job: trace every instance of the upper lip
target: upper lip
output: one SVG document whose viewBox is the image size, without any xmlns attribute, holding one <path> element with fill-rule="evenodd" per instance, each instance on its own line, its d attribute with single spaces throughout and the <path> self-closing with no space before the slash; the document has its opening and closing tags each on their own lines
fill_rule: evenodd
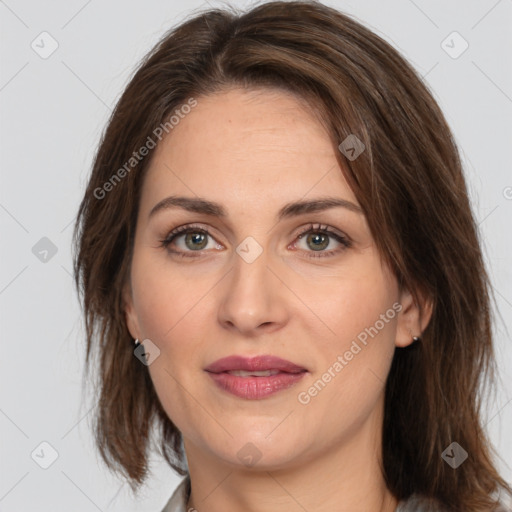
<svg viewBox="0 0 512 512">
<path fill-rule="evenodd" d="M 291 362 L 275 356 L 268 355 L 258 356 L 250 358 L 242 356 L 238 356 L 234 355 L 217 360 L 204 369 L 213 373 L 218 373 L 235 370 L 254 371 L 277 370 L 289 373 L 298 373 L 308 370 Z"/>
</svg>

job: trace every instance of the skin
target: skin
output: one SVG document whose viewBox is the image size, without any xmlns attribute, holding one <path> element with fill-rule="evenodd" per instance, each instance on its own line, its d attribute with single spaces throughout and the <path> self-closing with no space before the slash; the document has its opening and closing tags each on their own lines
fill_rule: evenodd
<svg viewBox="0 0 512 512">
<path fill-rule="evenodd" d="M 386 487 L 381 471 L 381 439 L 385 383 L 396 347 L 408 346 L 425 328 L 431 316 L 431 304 L 421 303 L 423 315 L 408 290 L 399 290 L 396 279 L 381 260 L 363 214 L 339 207 L 277 221 L 276 214 L 286 202 L 333 196 L 358 204 L 336 160 L 336 151 L 318 120 L 294 95 L 269 89 L 235 90 L 197 98 L 198 104 L 157 147 L 142 188 L 130 280 L 125 292 L 127 325 L 133 338 L 152 340 L 161 354 L 147 367 L 165 412 L 182 433 L 193 487 L 188 505 L 200 512 L 261 511 L 394 511 L 398 503 Z M 218 388 L 203 369 L 217 359 L 234 354 L 249 356 L 273 354 L 309 370 L 299 384 L 261 400 L 242 400 Z M 374 324 L 396 302 L 403 307 L 307 405 L 298 402 L 298 393 L 306 391 L 347 351 L 358 334 Z M 163 210 L 148 219 L 149 211 L 161 200 L 172 195 L 204 198 L 222 204 L 228 213 L 226 219 L 176 208 Z M 331 256 L 308 258 L 309 254 L 318 254 L 315 244 L 295 235 L 310 223 L 327 225 L 353 242 L 349 248 L 328 236 L 322 251 L 339 250 Z M 190 253 L 200 257 L 179 258 L 160 245 L 172 229 L 191 223 L 199 224 L 211 232 L 206 246 L 179 236 L 168 249 Z M 249 235 L 257 241 L 263 252 L 249 264 L 235 250 Z M 249 442 L 262 454 L 254 466 L 248 467 L 236 454 Z"/>
</svg>

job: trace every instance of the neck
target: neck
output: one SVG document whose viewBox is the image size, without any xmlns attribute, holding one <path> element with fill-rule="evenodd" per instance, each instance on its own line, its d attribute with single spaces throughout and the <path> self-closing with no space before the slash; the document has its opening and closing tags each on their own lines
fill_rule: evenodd
<svg viewBox="0 0 512 512">
<path fill-rule="evenodd" d="M 397 501 L 387 488 L 381 470 L 381 444 L 380 435 L 375 435 L 375 428 L 381 418 L 369 418 L 365 424 L 359 426 L 348 441 L 344 439 L 336 447 L 326 446 L 322 453 L 315 452 L 315 456 L 295 461 L 290 465 L 261 469 L 240 467 L 215 458 L 199 448 L 188 439 L 184 439 L 191 481 L 191 496 L 186 510 L 201 512 L 237 512 L 241 510 L 249 512 L 287 512 L 291 510 L 325 512 L 335 510 L 341 512 L 395 512 Z"/>
</svg>

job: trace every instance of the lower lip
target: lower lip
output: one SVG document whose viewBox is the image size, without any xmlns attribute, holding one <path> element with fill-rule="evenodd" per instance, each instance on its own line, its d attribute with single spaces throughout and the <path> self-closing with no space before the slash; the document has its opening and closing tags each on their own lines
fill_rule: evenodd
<svg viewBox="0 0 512 512">
<path fill-rule="evenodd" d="M 275 375 L 263 377 L 243 377 L 232 375 L 226 372 L 218 373 L 208 372 L 211 377 L 220 388 L 238 397 L 251 400 L 261 399 L 286 389 L 299 382 L 307 372 L 291 373 L 282 372 Z"/>
</svg>

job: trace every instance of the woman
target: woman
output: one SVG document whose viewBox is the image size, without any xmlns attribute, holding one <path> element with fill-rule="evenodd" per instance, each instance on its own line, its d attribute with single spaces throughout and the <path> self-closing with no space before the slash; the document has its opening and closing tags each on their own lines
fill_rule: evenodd
<svg viewBox="0 0 512 512">
<path fill-rule="evenodd" d="M 156 428 L 161 454 L 184 479 L 163 511 L 341 511 L 496 510 L 510 488 L 498 473 L 479 413 L 481 385 L 492 377 L 493 361 L 489 285 L 457 149 L 439 106 L 414 70 L 390 45 L 349 17 L 317 2 L 270 2 L 242 14 L 218 9 L 198 15 L 169 32 L 145 59 L 120 98 L 99 147 L 75 229 L 75 277 L 83 296 L 87 333 L 87 363 L 94 348 L 99 356 L 100 391 L 95 431 L 99 451 L 109 467 L 123 472 L 134 490 L 147 478 L 151 432 Z"/>
</svg>

